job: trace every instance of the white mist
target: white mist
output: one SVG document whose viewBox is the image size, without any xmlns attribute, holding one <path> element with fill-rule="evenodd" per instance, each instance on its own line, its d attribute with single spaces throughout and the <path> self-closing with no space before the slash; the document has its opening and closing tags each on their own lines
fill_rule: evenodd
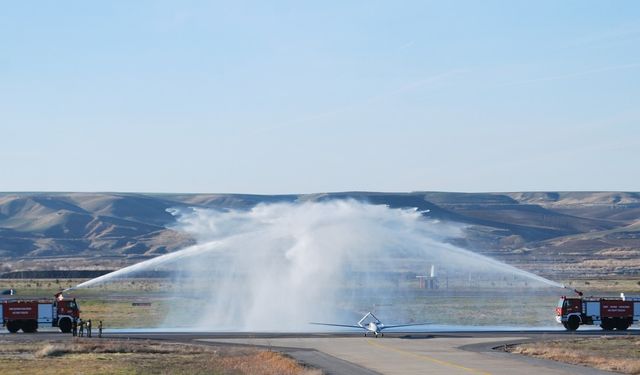
<svg viewBox="0 0 640 375">
<path fill-rule="evenodd" d="M 166 326 L 184 325 L 214 330 L 309 330 L 308 321 L 344 321 L 372 309 L 373 305 L 384 306 L 387 311 L 394 312 L 394 304 L 403 303 L 403 296 L 416 292 L 415 274 L 427 274 L 434 263 L 446 269 L 451 278 L 483 275 L 494 278 L 521 277 L 534 284 L 553 283 L 545 279 L 447 243 L 447 239 L 463 236 L 460 226 L 435 221 L 413 209 L 395 209 L 348 200 L 334 200 L 322 202 L 260 204 L 249 210 L 220 211 L 197 208 L 186 212 L 174 212 L 178 219 L 177 229 L 188 232 L 197 239 L 198 245 L 126 268 L 79 285 L 86 287 L 140 271 L 160 268 L 174 271 L 182 292 L 177 295 L 167 316 Z M 195 298 L 199 303 L 185 302 Z M 421 320 L 429 317 L 409 317 Z M 407 319 L 396 315 L 393 319 Z"/>
</svg>

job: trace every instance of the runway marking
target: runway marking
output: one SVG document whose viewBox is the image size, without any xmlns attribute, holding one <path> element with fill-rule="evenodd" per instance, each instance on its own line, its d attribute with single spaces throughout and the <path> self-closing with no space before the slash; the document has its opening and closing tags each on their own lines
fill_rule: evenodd
<svg viewBox="0 0 640 375">
<path fill-rule="evenodd" d="M 414 353 L 412 352 L 396 348 L 390 346 L 386 346 L 381 344 L 377 341 L 371 339 L 367 340 L 368 344 L 379 347 L 379 348 L 391 350 L 396 352 L 428 361 L 445 366 L 457 368 L 466 371 L 479 374 L 488 375 L 492 375 L 491 373 L 484 371 L 472 368 L 467 367 L 450 362 L 442 360 L 437 359 L 427 355 Z"/>
</svg>

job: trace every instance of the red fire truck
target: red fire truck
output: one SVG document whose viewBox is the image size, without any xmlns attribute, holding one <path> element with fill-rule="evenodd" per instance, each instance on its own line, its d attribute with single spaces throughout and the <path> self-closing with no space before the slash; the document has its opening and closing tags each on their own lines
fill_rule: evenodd
<svg viewBox="0 0 640 375">
<path fill-rule="evenodd" d="M 20 330 L 27 333 L 36 332 L 39 327 L 58 327 L 62 333 L 69 333 L 72 329 L 73 323 L 78 321 L 80 311 L 75 298 L 71 299 L 63 297 L 61 293 L 57 293 L 55 298 L 43 299 L 24 299 L 14 298 L 1 300 L 0 320 L 10 333 L 14 333 Z"/>
<path fill-rule="evenodd" d="M 574 331 L 581 325 L 598 325 L 604 330 L 625 330 L 631 325 L 640 321 L 640 298 L 635 297 L 633 298 L 625 297 L 622 293 L 620 297 L 583 297 L 581 292 L 576 291 L 579 297 L 561 297 L 556 308 L 556 321 L 564 326 L 567 331 Z"/>
</svg>

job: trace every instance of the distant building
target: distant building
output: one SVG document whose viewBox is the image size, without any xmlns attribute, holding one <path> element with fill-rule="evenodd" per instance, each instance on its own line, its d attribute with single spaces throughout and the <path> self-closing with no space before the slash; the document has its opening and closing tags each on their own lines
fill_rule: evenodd
<svg viewBox="0 0 640 375">
<path fill-rule="evenodd" d="M 429 276 L 423 275 L 425 276 L 416 276 L 417 279 L 418 277 L 419 283 L 419 288 L 422 289 L 427 289 L 434 290 L 439 288 L 439 282 L 437 276 L 436 278 L 435 265 L 431 265 L 430 275 Z"/>
</svg>

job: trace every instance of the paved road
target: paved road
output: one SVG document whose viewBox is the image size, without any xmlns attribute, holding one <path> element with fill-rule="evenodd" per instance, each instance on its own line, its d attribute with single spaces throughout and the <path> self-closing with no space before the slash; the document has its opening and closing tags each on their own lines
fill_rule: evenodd
<svg viewBox="0 0 640 375">
<path fill-rule="evenodd" d="M 485 332 L 396 333 L 386 333 L 384 338 L 363 337 L 358 333 L 232 333 L 178 332 L 108 332 L 105 337 L 140 339 L 152 339 L 196 343 L 210 345 L 244 345 L 268 347 L 285 353 L 311 366 L 323 369 L 327 374 L 354 375 L 395 374 L 403 375 L 422 374 L 482 374 L 509 375 L 518 374 L 555 375 L 576 374 L 597 375 L 610 373 L 582 367 L 505 353 L 493 348 L 506 344 L 539 340 L 562 339 L 573 337 L 592 337 L 626 335 L 640 335 L 640 330 L 631 330 L 619 333 L 594 330 L 569 333 L 557 331 Z M 72 338 L 53 331 L 35 334 L 0 334 L 0 340 L 40 340 L 44 338 Z"/>
<path fill-rule="evenodd" d="M 384 338 L 377 339 L 353 334 L 299 334 L 265 333 L 120 333 L 113 336 L 163 339 L 181 341 L 193 341 L 206 344 L 246 345 L 267 347 L 284 352 L 312 366 L 322 368 L 328 374 L 369 375 L 378 373 L 406 375 L 421 374 L 483 374 L 508 375 L 529 373 L 558 375 L 573 374 L 611 374 L 606 372 L 583 367 L 530 358 L 497 351 L 492 348 L 508 343 L 572 337 L 603 336 L 603 331 L 568 333 L 554 331 L 522 332 L 463 332 L 430 334 L 424 333 L 408 333 L 386 334 Z M 640 331 L 632 330 L 623 334 L 638 335 Z"/>
<path fill-rule="evenodd" d="M 388 338 L 383 339 L 367 338 L 316 338 L 246 339 L 203 339 L 209 342 L 255 345 L 259 346 L 314 349 L 320 352 L 383 374 L 419 375 L 427 373 L 432 374 L 480 374 L 511 375 L 519 373 L 534 374 L 552 374 L 557 375 L 585 373 L 584 369 L 573 366 L 559 366 L 554 363 L 534 363 L 521 361 L 518 356 L 502 353 L 498 355 L 489 351 L 477 351 L 461 349 L 462 345 L 481 348 L 483 343 L 492 346 L 507 342 L 529 340 L 528 336 L 514 337 L 498 337 L 481 338 L 467 337 L 434 337 L 422 339 Z"/>
</svg>

